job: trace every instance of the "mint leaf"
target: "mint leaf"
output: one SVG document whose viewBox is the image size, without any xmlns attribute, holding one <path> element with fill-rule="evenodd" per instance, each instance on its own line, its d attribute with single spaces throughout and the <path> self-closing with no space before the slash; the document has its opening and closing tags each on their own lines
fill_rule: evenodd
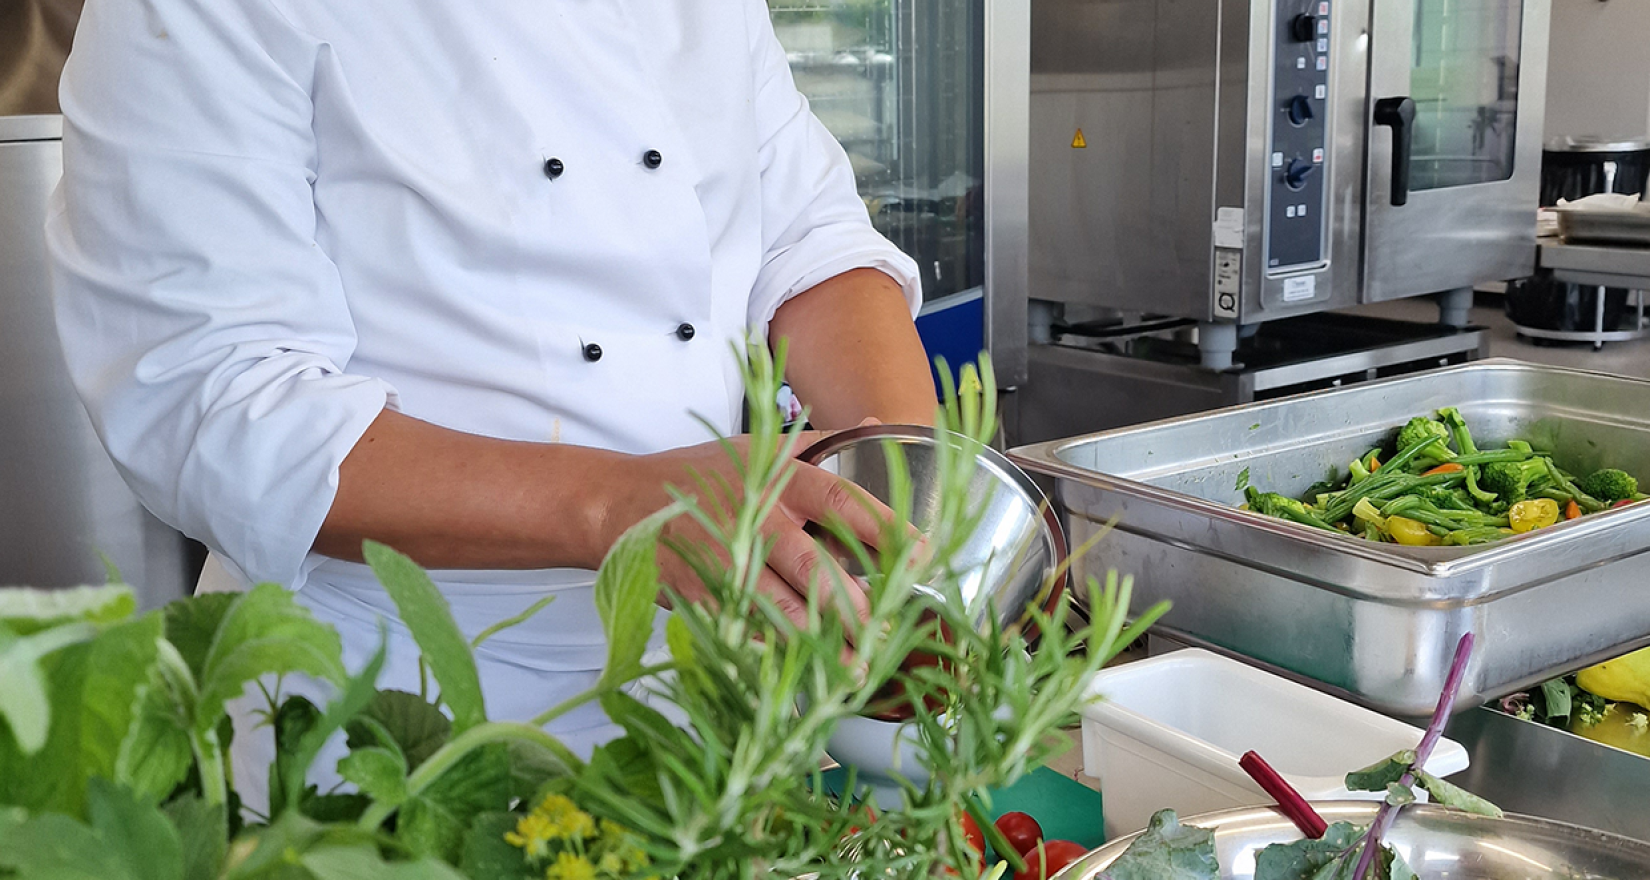
<svg viewBox="0 0 1650 880">
<path fill-rule="evenodd" d="M 0 625 L 17 635 L 23 636 L 77 622 L 108 625 L 130 617 L 136 610 L 135 597 L 130 587 L 118 585 L 86 586 L 64 589 L 0 588 Z"/>
<path fill-rule="evenodd" d="M 296 811 L 288 811 L 272 824 L 251 832 L 236 840 L 235 854 L 231 856 L 229 865 L 221 880 L 312 880 L 312 875 L 302 870 L 302 860 L 313 851 L 331 847 L 376 846 L 376 836 L 370 832 L 350 826 L 327 826 L 319 824 Z"/>
<path fill-rule="evenodd" d="M 163 809 L 178 833 L 183 860 L 180 880 L 216 880 L 222 869 L 227 855 L 226 816 L 224 805 L 209 805 L 196 795 L 185 795 L 167 804 Z"/>
<path fill-rule="evenodd" d="M 523 851 L 505 841 L 504 835 L 514 830 L 521 816 L 515 813 L 501 812 L 489 812 L 478 815 L 472 822 L 465 835 L 463 850 L 459 863 L 462 873 L 468 877 L 492 880 L 540 880 L 544 875 L 543 869 L 534 869 L 527 864 Z"/>
<path fill-rule="evenodd" d="M 408 769 L 403 757 L 384 748 L 374 746 L 354 750 L 338 762 L 337 769 L 342 778 L 352 783 L 373 800 L 391 806 L 398 806 L 406 801 L 409 795 L 407 780 Z"/>
<path fill-rule="evenodd" d="M 1219 880 L 1220 874 L 1215 852 L 1213 831 L 1201 828 L 1181 825 L 1174 810 L 1163 810 L 1153 816 L 1145 833 L 1132 844 L 1105 872 L 1111 880 Z"/>
<path fill-rule="evenodd" d="M 32 756 L 45 747 L 52 715 L 46 673 L 39 662 L 46 656 L 69 646 L 92 639 L 98 630 L 90 624 L 78 623 L 21 635 L 0 625 L 0 719 L 8 724 L 19 751 L 25 756 Z"/>
<path fill-rule="evenodd" d="M 302 732 L 285 770 L 286 774 L 283 786 L 288 798 L 288 805 L 294 805 L 296 797 L 304 791 L 304 781 L 309 769 L 328 738 L 358 716 L 373 700 L 377 694 L 376 683 L 386 659 L 387 649 L 387 634 L 381 621 L 379 646 L 364 668 L 357 674 L 348 678 L 343 687 L 317 719 Z"/>
<path fill-rule="evenodd" d="M 535 742 L 512 740 L 507 745 L 511 784 L 509 798 L 529 802 L 550 780 L 567 776 L 572 771 L 559 756 Z"/>
<path fill-rule="evenodd" d="M 113 777 L 116 781 L 153 800 L 165 797 L 184 781 L 195 760 L 188 735 L 191 721 L 183 716 L 184 709 L 176 703 L 168 691 L 160 670 L 152 670 L 149 681 L 141 686 L 131 724 L 119 747 Z"/>
<path fill-rule="evenodd" d="M 278 585 L 262 584 L 236 597 L 218 627 L 198 677 L 199 693 L 194 720 L 196 732 L 203 734 L 215 728 L 223 714 L 225 702 L 240 696 L 248 683 L 270 674 L 303 673 L 340 685 L 345 679 L 339 634 L 332 628 L 316 620 L 309 611 L 296 603 L 291 593 Z"/>
<path fill-rule="evenodd" d="M 454 732 L 459 733 L 486 721 L 483 697 L 474 658 L 468 642 L 453 619 L 449 605 L 427 573 L 407 556 L 379 543 L 368 541 L 363 546 L 364 557 L 395 603 L 403 623 L 407 626 L 441 688 L 441 698 L 452 711 Z"/>
<path fill-rule="evenodd" d="M 268 782 L 270 818 L 274 819 L 290 805 L 294 803 L 299 792 L 288 792 L 289 779 L 301 784 L 308 767 L 299 768 L 294 765 L 302 759 L 299 753 L 301 740 L 313 730 L 320 720 L 321 710 L 305 697 L 296 695 L 287 698 L 277 707 L 272 722 L 275 751 L 274 759 L 268 769 Z"/>
<path fill-rule="evenodd" d="M 138 800 L 132 793 L 104 779 L 92 779 L 88 791 L 88 810 L 91 826 L 100 839 L 100 845 L 111 852 L 126 869 L 123 874 L 136 880 L 176 880 L 183 872 L 184 859 L 179 835 L 167 817 L 155 806 Z"/>
<path fill-rule="evenodd" d="M 315 786 L 310 786 L 305 792 L 299 803 L 299 812 L 306 817 L 322 823 L 357 823 L 372 803 L 371 799 L 359 793 L 341 793 L 319 794 Z"/>
<path fill-rule="evenodd" d="M 608 657 L 597 687 L 613 687 L 633 680 L 641 674 L 641 662 L 653 633 L 660 584 L 657 557 L 662 529 L 668 521 L 683 512 L 684 506 L 679 503 L 666 507 L 628 529 L 615 543 L 602 563 L 593 588 L 594 601 L 608 641 Z"/>
<path fill-rule="evenodd" d="M 1330 826 L 1322 838 L 1317 840 L 1305 839 L 1289 844 L 1272 844 L 1261 850 L 1256 856 L 1254 880 L 1300 880 L 1313 876 L 1359 843 L 1366 829 L 1342 822 Z M 1355 864 L 1346 864 L 1347 872 L 1355 868 Z"/>
<path fill-rule="evenodd" d="M 391 863 L 384 861 L 377 848 L 370 844 L 357 844 L 348 846 L 329 845 L 316 847 L 301 857 L 300 863 L 315 880 L 466 880 L 447 865 L 428 859 L 411 862 Z"/>
<path fill-rule="evenodd" d="M 452 737 L 452 721 L 435 706 L 416 694 L 393 690 L 378 692 L 359 716 L 346 725 L 350 749 L 372 745 L 395 746 L 403 755 L 409 769 L 416 769 Z"/>
<path fill-rule="evenodd" d="M 220 626 L 231 608 L 240 597 L 241 593 L 209 593 L 170 602 L 164 609 L 166 638 L 176 649 L 197 681 L 203 677 L 207 657 Z"/>
<path fill-rule="evenodd" d="M 1417 771 L 1416 780 L 1428 793 L 1434 801 L 1448 807 L 1480 815 L 1499 818 L 1503 815 L 1503 811 L 1492 803 L 1482 798 L 1423 771 Z"/>
<path fill-rule="evenodd" d="M 140 801 L 131 793 L 103 779 L 95 779 L 86 794 L 90 825 L 59 813 L 46 813 L 27 820 L 18 816 L 0 817 L 0 874 L 18 880 L 177 880 L 184 869 L 180 838 L 168 819 L 155 807 Z"/>
<path fill-rule="evenodd" d="M 1386 790 L 1389 785 L 1399 782 L 1418 757 L 1413 750 L 1406 750 L 1364 769 L 1346 774 L 1346 785 L 1349 790 L 1378 792 Z"/>
<path fill-rule="evenodd" d="M 42 657 L 39 666 L 44 675 L 51 708 L 41 713 L 50 719 L 49 733 L 36 754 L 26 756 L 0 735 L 0 803 L 11 803 L 37 811 L 58 812 L 77 817 L 83 815 L 88 781 L 94 777 L 115 778 L 119 751 L 133 721 L 134 709 L 154 667 L 162 623 L 156 613 L 113 625 L 88 641 L 82 641 Z M 46 630 L 25 639 L 70 638 L 86 633 L 92 625 L 82 623 Z M 14 685 L 12 673 L 0 671 L 0 690 Z"/>
<path fill-rule="evenodd" d="M 131 876 L 116 854 L 107 848 L 91 828 L 66 815 L 47 813 L 25 821 L 15 822 L 0 821 L 0 869 L 11 869 L 7 880 L 128 880 Z"/>
<path fill-rule="evenodd" d="M 465 833 L 476 816 L 484 812 L 497 810 L 508 803 L 512 783 L 507 750 L 502 744 L 490 744 L 469 752 L 415 797 L 402 806 L 397 819 L 396 837 L 414 854 L 456 862 L 461 854 Z"/>
</svg>

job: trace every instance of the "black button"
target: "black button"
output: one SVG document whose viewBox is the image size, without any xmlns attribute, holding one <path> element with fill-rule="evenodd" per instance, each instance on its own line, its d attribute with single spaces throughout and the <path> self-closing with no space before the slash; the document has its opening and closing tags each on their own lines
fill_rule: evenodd
<svg viewBox="0 0 1650 880">
<path fill-rule="evenodd" d="M 682 323 L 676 330 L 676 335 L 683 341 L 690 341 L 696 336 L 696 328 L 691 323 Z"/>
<path fill-rule="evenodd" d="M 559 158 L 549 158 L 544 165 L 544 173 L 549 179 L 553 180 L 562 175 L 565 169 L 564 163 Z"/>
<path fill-rule="evenodd" d="M 656 169 L 661 166 L 663 159 L 662 154 L 656 150 L 648 150 L 643 157 L 644 164 L 650 169 Z"/>
<path fill-rule="evenodd" d="M 598 344 L 592 343 L 584 345 L 583 352 L 584 358 L 589 362 L 595 362 L 600 360 L 603 354 L 602 348 Z"/>
</svg>

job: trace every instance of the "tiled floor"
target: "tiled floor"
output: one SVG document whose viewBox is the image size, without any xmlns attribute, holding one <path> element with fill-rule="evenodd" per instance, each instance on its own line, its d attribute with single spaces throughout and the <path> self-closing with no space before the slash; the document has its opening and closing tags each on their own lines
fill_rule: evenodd
<svg viewBox="0 0 1650 880">
<path fill-rule="evenodd" d="M 1532 362 L 1650 379 L 1650 339 L 1607 344 L 1597 352 L 1590 344 L 1538 344 L 1518 336 L 1502 310 L 1500 296 L 1480 294 L 1478 305 L 1472 312 L 1472 322 L 1489 329 L 1491 335 L 1490 352 L 1491 357 L 1506 357 Z M 1427 321 L 1436 319 L 1438 308 L 1430 301 L 1424 298 L 1398 301 L 1360 309 L 1356 313 L 1406 320 Z"/>
</svg>

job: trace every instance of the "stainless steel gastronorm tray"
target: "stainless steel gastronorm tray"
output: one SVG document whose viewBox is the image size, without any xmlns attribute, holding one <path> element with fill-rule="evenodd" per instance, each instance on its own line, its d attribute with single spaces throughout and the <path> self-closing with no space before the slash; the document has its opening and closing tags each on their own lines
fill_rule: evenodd
<svg viewBox="0 0 1650 880">
<path fill-rule="evenodd" d="M 1075 576 L 1099 575 L 1109 568 L 1137 574 L 1136 603 L 1175 602 L 1159 629 L 1174 639 L 1227 652 L 1299 676 L 1388 714 L 1415 718 L 1431 713 L 1458 638 L 1470 629 L 1480 640 L 1457 708 L 1466 708 L 1650 642 L 1650 503 L 1610 511 L 1479 548 L 1409 548 L 1333 534 L 1240 510 L 1239 474 L 1246 469 L 1255 486 L 1298 496 L 1336 467 L 1389 439 L 1410 417 L 1457 405 L 1486 446 L 1523 437 L 1576 472 L 1610 464 L 1650 480 L 1650 382 L 1502 360 L 1490 361 L 1016 449 L 1009 456 L 1021 467 L 1056 478 L 1058 504 L 1074 548 L 1116 517 L 1117 531 L 1073 564 Z"/>
</svg>

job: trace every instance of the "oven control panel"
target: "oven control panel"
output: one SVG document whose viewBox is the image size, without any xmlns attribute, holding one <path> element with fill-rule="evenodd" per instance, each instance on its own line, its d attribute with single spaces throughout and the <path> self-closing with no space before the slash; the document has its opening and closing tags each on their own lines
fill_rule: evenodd
<svg viewBox="0 0 1650 880">
<path fill-rule="evenodd" d="M 1329 91 L 1332 0 L 1275 0 L 1273 96 L 1267 199 L 1267 269 L 1272 274 L 1322 264 L 1325 260 L 1328 163 L 1327 113 Z"/>
</svg>

